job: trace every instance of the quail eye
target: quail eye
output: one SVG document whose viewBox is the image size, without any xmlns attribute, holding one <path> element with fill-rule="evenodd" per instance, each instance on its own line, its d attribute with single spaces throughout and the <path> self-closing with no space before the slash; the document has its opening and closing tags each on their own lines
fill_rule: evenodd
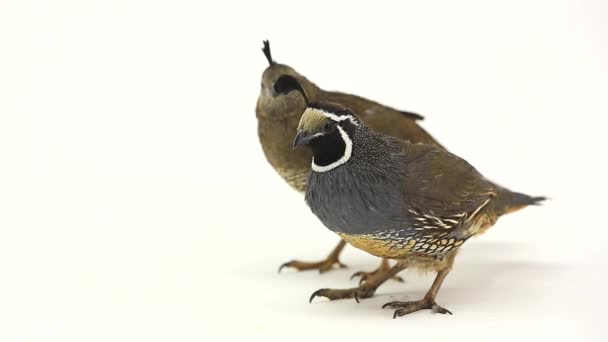
<svg viewBox="0 0 608 342">
<path fill-rule="evenodd" d="M 325 123 L 322 128 L 325 133 L 329 133 L 333 131 L 335 129 L 335 125 L 334 122 L 330 121 L 329 121 Z"/>
</svg>

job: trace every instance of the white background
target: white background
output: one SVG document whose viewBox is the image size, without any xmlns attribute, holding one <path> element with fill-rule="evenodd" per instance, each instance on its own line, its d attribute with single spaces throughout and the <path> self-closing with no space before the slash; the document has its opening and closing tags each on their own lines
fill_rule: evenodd
<svg viewBox="0 0 608 342">
<path fill-rule="evenodd" d="M 607 173 L 608 7 L 604 1 L 512 1 L 499 5 L 485 1 L 421 2 L 390 4 L 374 1 L 373 7 L 322 2 L 202 2 L 203 1 L 1 1 L 0 6 L 0 341 L 198 341 L 232 337 L 266 340 L 343 338 L 347 340 L 422 340 L 559 339 L 606 340 L 606 304 Z M 421 298 L 434 276 L 403 272 L 407 284 L 387 283 L 372 300 L 307 303 L 309 294 L 321 287 L 351 287 L 350 273 L 376 267 L 378 260 L 349 246 L 341 259 L 351 267 L 326 274 L 275 271 L 280 263 L 296 257 L 311 261 L 326 255 L 338 240 L 307 209 L 302 197 L 287 186 L 266 163 L 258 142 L 254 110 L 262 71 L 267 65 L 259 47 L 268 37 L 276 60 L 292 66 L 322 87 L 360 94 L 390 105 L 426 115 L 423 126 L 450 149 L 468 160 L 489 178 L 516 190 L 553 198 L 544 205 L 505 217 L 487 234 L 466 244 L 437 298 L 439 303 L 454 312 L 453 316 L 434 315 L 427 311 L 392 320 L 392 311 L 379 309 L 388 300 Z"/>
</svg>

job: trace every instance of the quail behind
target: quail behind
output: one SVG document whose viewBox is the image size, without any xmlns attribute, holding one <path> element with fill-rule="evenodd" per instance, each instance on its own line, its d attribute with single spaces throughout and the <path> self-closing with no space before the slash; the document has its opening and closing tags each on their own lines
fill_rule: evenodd
<svg viewBox="0 0 608 342">
<path fill-rule="evenodd" d="M 435 302 L 436 294 L 451 268 L 458 249 L 471 237 L 480 234 L 493 225 L 501 215 L 529 205 L 537 204 L 544 199 L 510 191 L 489 181 L 466 161 L 436 146 L 408 142 L 374 132 L 350 110 L 334 104 L 317 104 L 306 110 L 300 120 L 293 146 L 307 145 L 312 153 L 312 170 L 309 176 L 305 198 L 312 211 L 326 226 L 352 245 L 376 256 L 398 260 L 397 264 L 382 276 L 358 288 L 342 290 L 320 289 L 310 297 L 322 296 L 332 299 L 370 297 L 385 280 L 406 268 L 420 268 L 438 272 L 435 281 L 423 299 L 417 301 L 388 303 L 383 306 L 395 309 L 394 317 L 425 309 L 440 313 L 452 313 Z"/>
<path fill-rule="evenodd" d="M 304 192 L 310 168 L 311 152 L 305 149 L 293 151 L 291 147 L 294 132 L 302 114 L 310 101 L 334 101 L 344 104 L 357 111 L 364 122 L 378 132 L 414 142 L 438 145 L 437 141 L 416 123 L 424 117 L 414 113 L 396 110 L 358 96 L 337 92 L 326 91 L 320 88 L 289 66 L 277 63 L 272 58 L 268 41 L 265 41 L 263 51 L 269 63 L 262 76 L 261 91 L 257 102 L 256 113 L 258 121 L 258 135 L 267 160 L 283 179 L 297 191 Z M 281 267 L 290 267 L 300 270 L 318 269 L 321 273 L 327 271 L 336 265 L 344 266 L 339 260 L 339 255 L 346 244 L 341 241 L 326 259 L 319 262 L 303 262 L 295 260 L 285 263 Z M 362 281 L 389 268 L 388 262 L 384 259 L 381 265 L 375 272 L 358 272 L 353 275 L 360 275 Z"/>
</svg>

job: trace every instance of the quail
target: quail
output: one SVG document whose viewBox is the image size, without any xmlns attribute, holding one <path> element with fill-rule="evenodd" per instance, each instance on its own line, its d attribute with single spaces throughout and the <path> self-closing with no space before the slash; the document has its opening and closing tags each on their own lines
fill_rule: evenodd
<svg viewBox="0 0 608 342">
<path fill-rule="evenodd" d="M 470 237 L 481 234 L 494 224 L 501 215 L 541 202 L 545 197 L 533 197 L 508 190 L 489 181 L 466 161 L 436 146 L 425 144 L 416 144 L 374 132 L 349 109 L 337 104 L 322 103 L 311 105 L 302 115 L 293 144 L 294 148 L 301 145 L 308 147 L 313 156 L 305 196 L 306 203 L 324 225 L 352 245 L 378 257 L 396 259 L 397 263 L 389 271 L 357 288 L 340 290 L 320 289 L 311 296 L 310 300 L 319 295 L 330 299 L 351 298 L 359 299 L 372 296 L 379 285 L 405 268 L 416 268 L 437 272 L 434 282 L 424 297 L 417 301 L 387 303 L 382 307 L 395 309 L 394 317 L 425 309 L 440 313 L 452 313 L 437 304 L 435 298 L 440 287 L 451 268 L 457 251 Z"/>
<path fill-rule="evenodd" d="M 269 65 L 262 74 L 261 91 L 257 102 L 256 113 L 258 124 L 258 133 L 262 148 L 269 163 L 288 184 L 299 192 L 304 192 L 310 168 L 311 152 L 304 149 L 293 151 L 291 147 L 294 132 L 302 114 L 310 101 L 333 101 L 345 104 L 359 113 L 361 119 L 370 127 L 385 134 L 414 142 L 439 145 L 435 139 L 416 123 L 424 117 L 414 113 L 396 110 L 358 96 L 323 90 L 289 66 L 277 63 L 272 58 L 268 41 L 264 41 L 263 51 Z M 346 243 L 341 240 L 326 259 L 319 262 L 303 262 L 295 260 L 283 264 L 279 270 L 284 267 L 290 267 L 299 270 L 318 270 L 322 273 L 331 269 L 336 265 L 345 267 L 339 260 L 339 256 Z M 373 272 L 357 272 L 352 276 L 361 276 L 361 281 L 389 269 L 388 260 L 383 260 L 379 268 Z"/>
</svg>

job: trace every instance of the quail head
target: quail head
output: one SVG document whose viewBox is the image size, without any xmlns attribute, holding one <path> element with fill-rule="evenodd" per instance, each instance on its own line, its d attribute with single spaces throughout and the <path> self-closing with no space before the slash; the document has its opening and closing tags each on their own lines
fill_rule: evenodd
<svg viewBox="0 0 608 342">
<path fill-rule="evenodd" d="M 257 102 L 256 113 L 258 121 L 258 135 L 265 155 L 269 163 L 288 184 L 300 192 L 305 191 L 307 179 L 310 169 L 311 151 L 304 149 L 293 151 L 291 147 L 294 132 L 302 114 L 310 101 L 334 101 L 344 104 L 360 113 L 360 118 L 370 127 L 382 133 L 417 143 L 438 144 L 417 122 L 423 118 L 415 113 L 396 110 L 358 96 L 337 92 L 326 91 L 320 88 L 289 66 L 275 62 L 271 55 L 269 43 L 265 40 L 263 50 L 269 64 L 262 76 L 261 91 Z M 342 240 L 324 261 L 316 262 L 303 262 L 295 260 L 285 263 L 280 267 L 290 267 L 300 270 L 318 269 L 321 273 L 327 271 L 336 265 L 344 266 L 338 258 L 345 244 Z M 379 270 L 372 272 L 356 272 L 363 280 L 389 269 L 387 260 L 383 260 Z"/>
<path fill-rule="evenodd" d="M 536 204 L 545 199 L 510 191 L 489 181 L 466 161 L 436 146 L 412 143 L 374 132 L 349 109 L 331 104 L 317 104 L 307 109 L 301 118 L 293 146 L 306 145 L 313 155 L 305 198 L 312 211 L 326 227 L 354 246 L 379 257 L 396 259 L 397 263 L 390 271 L 358 288 L 342 290 L 321 289 L 310 297 L 323 296 L 330 299 L 370 297 L 379 285 L 405 268 L 420 268 L 437 272 L 435 281 L 423 299 L 416 301 L 387 303 L 384 307 L 396 309 L 394 317 L 425 309 L 441 313 L 451 313 L 435 303 L 435 297 L 444 279 L 450 270 L 457 251 L 470 237 L 480 234 L 493 225 L 501 215 L 528 205 Z"/>
</svg>

